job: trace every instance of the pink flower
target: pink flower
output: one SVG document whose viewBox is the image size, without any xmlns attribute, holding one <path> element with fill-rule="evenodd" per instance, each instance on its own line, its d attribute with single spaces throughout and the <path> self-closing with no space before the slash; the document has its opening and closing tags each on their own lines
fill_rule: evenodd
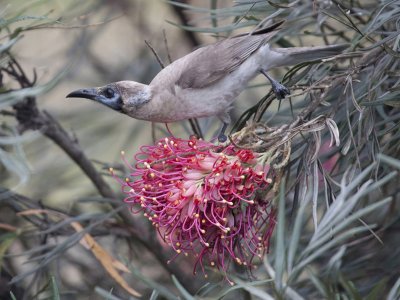
<svg viewBox="0 0 400 300">
<path fill-rule="evenodd" d="M 143 146 L 135 158 L 137 162 L 129 180 L 121 181 L 124 192 L 128 195 L 125 201 L 133 205 L 140 204 L 140 209 L 156 228 L 163 240 L 173 248 L 178 255 L 182 253 L 186 255 L 193 253 L 197 259 L 194 270 L 199 264 L 204 271 L 204 263 L 216 267 L 226 272 L 231 261 L 251 268 L 254 257 L 262 257 L 268 247 L 275 223 L 275 210 L 266 198 L 266 190 L 272 181 L 267 176 L 269 172 L 269 166 L 263 166 L 256 161 L 259 155 L 250 150 L 240 149 L 231 145 L 224 148 L 196 138 L 185 140 L 172 137 L 159 141 L 155 146 Z"/>
</svg>

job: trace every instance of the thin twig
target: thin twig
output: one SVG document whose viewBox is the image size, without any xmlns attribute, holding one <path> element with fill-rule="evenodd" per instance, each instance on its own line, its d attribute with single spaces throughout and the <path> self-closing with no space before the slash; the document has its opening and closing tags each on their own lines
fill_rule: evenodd
<svg viewBox="0 0 400 300">
<path fill-rule="evenodd" d="M 172 59 L 170 53 L 168 43 L 165 29 L 163 29 L 164 44 L 166 49 L 167 55 L 167 57 L 170 65 L 172 63 Z"/>
<path fill-rule="evenodd" d="M 165 65 L 155 50 L 147 40 L 145 40 L 145 43 L 150 49 L 156 58 L 162 69 L 165 68 Z"/>
</svg>

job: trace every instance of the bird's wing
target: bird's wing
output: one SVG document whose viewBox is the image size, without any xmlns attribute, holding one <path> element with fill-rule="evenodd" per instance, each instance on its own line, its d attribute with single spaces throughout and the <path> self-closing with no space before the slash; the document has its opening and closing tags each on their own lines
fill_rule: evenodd
<svg viewBox="0 0 400 300">
<path fill-rule="evenodd" d="M 190 88 L 198 89 L 206 87 L 215 82 L 221 79 L 227 74 L 235 70 L 248 58 L 257 50 L 266 43 L 278 32 L 273 30 L 280 26 L 283 22 L 279 22 L 267 28 L 262 29 L 251 34 L 244 34 L 223 40 L 214 44 L 201 48 L 193 52 L 185 67 L 175 84 L 183 89 Z"/>
</svg>

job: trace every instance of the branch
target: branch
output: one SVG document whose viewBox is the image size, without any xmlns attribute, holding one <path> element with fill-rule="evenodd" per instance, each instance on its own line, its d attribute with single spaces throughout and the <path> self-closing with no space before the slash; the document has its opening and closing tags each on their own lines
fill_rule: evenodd
<svg viewBox="0 0 400 300">
<path fill-rule="evenodd" d="M 92 182 L 102 197 L 108 198 L 112 198 L 116 199 L 117 197 L 108 184 L 96 169 L 90 160 L 86 156 L 78 145 L 77 141 L 72 139 L 62 126 L 47 112 L 45 111 L 39 113 L 38 117 L 42 125 L 41 132 L 59 146 L 60 148 L 64 150 L 69 157 L 75 161 L 75 162 Z M 123 220 L 128 224 L 133 225 L 131 214 L 130 216 Z M 116 204 L 112 204 L 114 208 L 116 208 Z"/>
</svg>

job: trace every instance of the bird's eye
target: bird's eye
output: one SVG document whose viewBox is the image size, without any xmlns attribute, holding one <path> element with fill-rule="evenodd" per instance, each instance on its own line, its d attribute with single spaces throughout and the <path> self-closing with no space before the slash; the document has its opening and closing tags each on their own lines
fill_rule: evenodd
<svg viewBox="0 0 400 300">
<path fill-rule="evenodd" d="M 104 93 L 104 96 L 108 98 L 113 98 L 115 93 L 114 94 L 114 90 L 111 88 L 106 88 L 103 93 Z"/>
</svg>

